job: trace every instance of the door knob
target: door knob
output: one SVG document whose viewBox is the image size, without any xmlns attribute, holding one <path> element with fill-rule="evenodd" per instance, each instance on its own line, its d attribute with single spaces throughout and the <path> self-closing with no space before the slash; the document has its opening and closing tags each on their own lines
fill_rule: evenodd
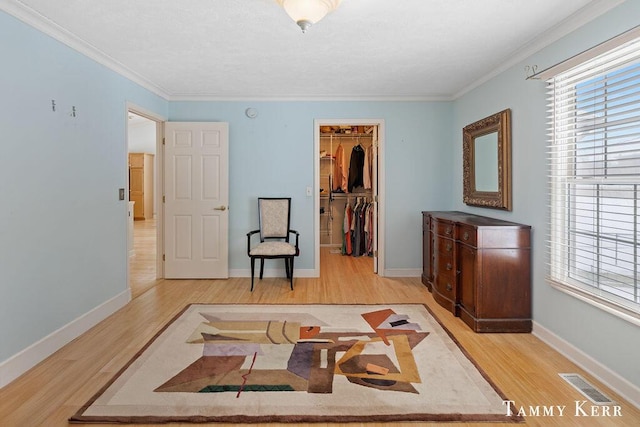
<svg viewBox="0 0 640 427">
<path fill-rule="evenodd" d="M 226 206 L 221 206 L 214 208 L 214 210 L 225 211 L 227 209 Z"/>
</svg>

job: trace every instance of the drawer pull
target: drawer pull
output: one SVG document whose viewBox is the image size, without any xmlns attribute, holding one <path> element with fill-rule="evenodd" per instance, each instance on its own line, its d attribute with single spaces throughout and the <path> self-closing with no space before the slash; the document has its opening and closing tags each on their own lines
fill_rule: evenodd
<svg viewBox="0 0 640 427">
<path fill-rule="evenodd" d="M 451 252 L 452 248 L 452 244 L 451 243 L 447 243 L 446 247 L 446 251 L 449 252 Z"/>
<path fill-rule="evenodd" d="M 449 283 L 447 283 L 446 288 L 447 291 L 452 291 L 452 285 Z"/>
<path fill-rule="evenodd" d="M 449 271 L 452 270 L 452 265 L 451 263 L 447 263 L 446 265 L 446 269 Z"/>
<path fill-rule="evenodd" d="M 447 227 L 445 230 L 445 234 L 447 235 L 451 235 L 452 231 L 452 228 L 451 227 Z"/>
<path fill-rule="evenodd" d="M 463 236 L 464 240 L 468 240 L 469 238 L 469 232 L 465 232 Z"/>
</svg>

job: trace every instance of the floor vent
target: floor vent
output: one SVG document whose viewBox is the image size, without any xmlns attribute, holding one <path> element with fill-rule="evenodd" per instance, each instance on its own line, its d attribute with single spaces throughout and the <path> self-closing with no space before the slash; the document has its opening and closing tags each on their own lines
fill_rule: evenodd
<svg viewBox="0 0 640 427">
<path fill-rule="evenodd" d="M 595 387 L 584 379 L 581 375 L 573 373 L 561 373 L 560 376 L 575 388 L 582 394 L 594 403 L 599 405 L 603 405 L 615 403 Z"/>
</svg>

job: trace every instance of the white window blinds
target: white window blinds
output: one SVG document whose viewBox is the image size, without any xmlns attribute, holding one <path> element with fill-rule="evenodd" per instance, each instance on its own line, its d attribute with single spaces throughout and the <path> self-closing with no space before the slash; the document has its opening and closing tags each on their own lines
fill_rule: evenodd
<svg viewBox="0 0 640 427">
<path fill-rule="evenodd" d="M 593 299 L 609 307 L 635 317 L 640 313 L 640 93 L 640 39 L 636 39 L 559 74 L 549 80 L 549 131 L 550 219 L 548 242 L 549 264 L 549 278 L 552 284 L 570 289 L 583 298 Z"/>
</svg>

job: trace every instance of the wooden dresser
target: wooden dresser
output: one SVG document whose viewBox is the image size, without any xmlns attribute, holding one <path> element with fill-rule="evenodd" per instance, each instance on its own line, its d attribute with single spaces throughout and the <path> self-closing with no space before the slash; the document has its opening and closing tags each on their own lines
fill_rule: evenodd
<svg viewBox="0 0 640 427">
<path fill-rule="evenodd" d="M 438 212 L 423 212 L 423 268 L 422 281 L 430 289 L 436 301 L 461 319 L 476 332 L 531 332 L 532 327 L 531 312 L 531 267 L 530 226 L 500 220 L 466 213 L 450 211 Z"/>
</svg>

